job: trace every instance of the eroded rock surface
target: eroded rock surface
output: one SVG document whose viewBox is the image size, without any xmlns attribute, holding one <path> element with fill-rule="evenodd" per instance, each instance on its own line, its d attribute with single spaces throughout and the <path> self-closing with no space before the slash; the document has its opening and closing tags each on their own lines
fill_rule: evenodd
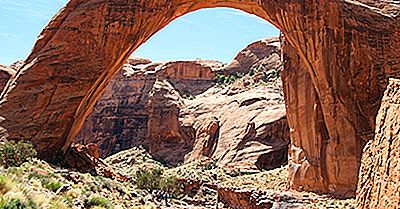
<svg viewBox="0 0 400 209">
<path fill-rule="evenodd" d="M 253 86 L 246 88 L 244 84 L 251 85 L 252 80 L 262 76 L 266 77 L 268 72 L 277 72 L 281 69 L 279 40 L 275 38 L 269 38 L 250 45 L 240 52 L 241 59 L 235 59 L 229 66 L 247 59 L 247 65 L 235 69 L 229 68 L 230 74 L 243 73 L 260 70 L 259 74 L 252 77 L 240 79 L 233 85 L 219 86 L 215 83 L 216 74 L 225 74 L 227 70 L 222 63 L 204 60 L 163 62 L 141 63 L 132 58 L 119 74 L 113 79 L 107 88 L 106 92 L 96 105 L 93 112 L 88 118 L 77 138 L 78 143 L 94 143 L 99 144 L 100 152 L 103 157 L 125 149 L 140 145 L 146 147 L 156 158 L 173 165 L 198 159 L 202 157 L 213 158 L 222 164 L 244 169 L 270 169 L 287 163 L 287 147 L 289 143 L 289 134 L 280 82 L 276 81 L 277 74 L 269 85 L 260 83 L 259 87 Z M 249 59 L 242 55 L 250 49 L 262 52 L 262 48 L 268 49 L 267 52 L 254 58 L 251 54 Z"/>
<path fill-rule="evenodd" d="M 183 105 L 181 96 L 194 95 L 203 92 L 214 84 L 215 70 L 224 64 L 216 61 L 197 60 L 192 61 L 151 62 L 147 60 L 143 62 L 138 58 L 131 58 L 117 76 L 111 81 L 102 97 L 97 103 L 92 113 L 87 119 L 76 141 L 80 143 L 95 143 L 99 145 L 100 153 L 103 157 L 134 146 L 141 145 L 146 147 L 160 159 L 170 162 L 179 163 L 191 147 L 190 142 L 191 137 L 185 137 L 185 132 L 181 128 L 179 122 L 179 113 Z M 167 150 L 171 147 L 177 149 L 172 156 L 171 150 Z M 176 158 L 168 161 L 168 157 Z"/>
<path fill-rule="evenodd" d="M 400 104 L 400 79 L 391 79 L 383 97 L 381 106 L 376 121 L 375 139 L 368 142 L 364 149 L 362 164 L 360 171 L 357 195 L 357 204 L 358 208 L 398 208 L 400 204 L 400 194 L 399 190 L 400 180 L 399 176 L 400 172 L 399 162 L 400 154 Z"/>
<path fill-rule="evenodd" d="M 0 112 L 3 119 L 0 124 L 8 132 L 2 132 L 2 136 L 17 140 L 30 140 L 36 145 L 42 159 L 53 160 L 64 153 L 72 143 L 90 112 L 109 82 L 126 61 L 131 53 L 155 33 L 180 16 L 202 8 L 221 7 L 232 7 L 257 15 L 279 27 L 295 55 L 290 58 L 297 59 L 303 64 L 315 91 L 322 115 L 318 120 L 326 130 L 321 143 L 303 138 L 299 139 L 305 143 L 295 145 L 302 150 L 308 150 L 302 144 L 315 144 L 324 157 L 315 159 L 313 153 L 304 152 L 304 163 L 291 170 L 292 188 L 326 192 L 342 195 L 354 195 L 363 144 L 374 137 L 375 119 L 389 76 L 399 76 L 400 36 L 399 5 L 397 1 L 385 0 L 376 1 L 368 0 L 341 1 L 323 0 L 319 1 L 239 0 L 224 1 L 214 0 L 131 0 L 123 1 L 71 0 L 52 20 L 41 34 L 26 63 L 12 80 L 7 91 L 2 93 Z M 294 134 L 302 137 L 302 129 L 289 122 Z M 306 118 L 312 118 L 315 113 L 306 111 Z M 302 181 L 305 171 L 310 171 L 306 180 Z M 287 112 L 296 112 L 290 104 Z M 320 183 L 310 185 L 310 179 Z M 311 170 L 320 170 L 325 172 L 315 172 Z M 315 136 L 320 133 L 311 133 Z"/>
</svg>

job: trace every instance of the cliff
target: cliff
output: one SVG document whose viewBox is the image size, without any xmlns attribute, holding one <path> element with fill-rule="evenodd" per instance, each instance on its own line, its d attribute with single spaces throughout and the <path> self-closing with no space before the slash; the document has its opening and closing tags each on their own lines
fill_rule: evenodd
<svg viewBox="0 0 400 209">
<path fill-rule="evenodd" d="M 258 41 L 248 46 L 226 67 L 222 63 L 204 60 L 160 62 L 148 62 L 142 63 L 136 58 L 130 59 L 121 72 L 109 84 L 105 93 L 95 106 L 93 112 L 87 119 L 77 139 L 78 143 L 95 143 L 99 145 L 101 155 L 104 157 L 125 149 L 140 145 L 146 147 L 154 157 L 170 164 L 175 165 L 204 157 L 216 159 L 219 163 L 245 169 L 258 169 L 272 168 L 287 163 L 287 147 L 289 143 L 289 131 L 286 119 L 281 84 L 276 73 L 274 78 L 266 78 L 281 69 L 279 41 L 276 37 Z M 233 83 L 216 83 L 217 75 L 221 75 L 225 82 L 231 77 Z M 251 50 L 262 52 L 256 55 L 246 53 Z M 262 83 L 261 79 L 272 79 L 267 83 Z M 239 78 L 238 73 L 244 77 Z M 235 68 L 231 66 L 241 66 Z M 253 75 L 249 75 L 251 70 Z"/>
</svg>

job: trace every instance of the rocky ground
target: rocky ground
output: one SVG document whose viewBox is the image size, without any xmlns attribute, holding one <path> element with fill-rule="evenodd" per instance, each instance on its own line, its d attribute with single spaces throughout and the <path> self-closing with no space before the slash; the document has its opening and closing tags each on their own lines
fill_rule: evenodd
<svg viewBox="0 0 400 209">
<path fill-rule="evenodd" d="M 143 148 L 133 148 L 109 157 L 104 161 L 129 179 L 125 182 L 88 173 L 81 173 L 58 167 L 36 159 L 31 160 L 19 167 L 0 168 L 0 208 L 8 208 L 4 206 L 13 201 L 26 206 L 21 208 L 354 208 L 354 199 L 340 200 L 311 193 L 301 193 L 287 190 L 287 166 L 268 171 L 261 171 L 254 173 L 242 173 L 236 170 L 230 170 L 217 166 L 213 160 L 205 159 L 176 167 L 170 168 L 155 160 Z M 157 167 L 164 170 L 164 175 L 174 175 L 190 183 L 187 188 L 191 186 L 190 193 L 179 199 L 168 199 L 168 207 L 163 200 L 157 200 L 147 191 L 138 189 L 135 183 L 135 171 Z"/>
</svg>

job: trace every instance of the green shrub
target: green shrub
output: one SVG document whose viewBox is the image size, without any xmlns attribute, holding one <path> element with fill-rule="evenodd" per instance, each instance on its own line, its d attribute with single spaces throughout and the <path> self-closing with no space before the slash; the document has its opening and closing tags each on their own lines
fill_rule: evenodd
<svg viewBox="0 0 400 209">
<path fill-rule="evenodd" d="M 29 160 L 30 159 L 36 156 L 36 152 L 31 144 L 25 142 L 19 141 L 20 142 L 9 141 L 5 141 L 0 144 L 0 165 L 1 165 L 7 168 L 10 167 L 18 167 Z"/>
<path fill-rule="evenodd" d="M 215 78 L 215 81 L 218 85 L 223 86 L 232 84 L 238 79 L 243 77 L 244 75 L 243 73 L 239 72 L 237 73 L 236 73 L 229 75 L 226 76 L 222 74 L 217 74 Z"/>
<path fill-rule="evenodd" d="M 151 169 L 147 170 L 138 170 L 136 173 L 136 184 L 139 189 L 142 189 L 151 192 L 155 190 L 160 190 L 164 192 L 169 194 L 173 194 L 176 196 L 178 196 L 182 194 L 184 190 L 183 185 L 181 184 L 176 176 L 170 176 L 164 177 L 161 169 Z"/>
<path fill-rule="evenodd" d="M 3 197 L 1 198 L 0 199 L 0 209 L 36 209 L 39 207 L 31 200 L 26 201 L 26 202 L 16 198 L 11 199 Z"/>
<path fill-rule="evenodd" d="M 279 77 L 280 79 L 281 71 L 278 69 L 270 69 L 272 70 L 262 72 L 261 80 L 267 83 L 270 82 L 277 80 Z"/>
<path fill-rule="evenodd" d="M 96 206 L 99 207 L 107 208 L 108 209 L 112 209 L 113 207 L 111 202 L 107 199 L 103 197 L 99 196 L 93 196 L 85 200 L 84 203 L 85 208 L 91 208 Z"/>
<path fill-rule="evenodd" d="M 159 188 L 159 183 L 161 179 L 162 173 L 163 173 L 161 169 L 150 169 L 148 170 L 138 170 L 135 177 L 136 179 L 136 184 L 139 189 L 148 190 L 146 191 L 151 192 Z"/>
<path fill-rule="evenodd" d="M 55 192 L 64 185 L 63 184 L 63 183 L 56 181 L 53 181 L 49 182 L 45 183 L 44 182 L 43 187 L 51 191 Z"/>
<path fill-rule="evenodd" d="M 159 189 L 166 193 L 170 194 L 174 194 L 176 197 L 184 192 L 183 185 L 180 184 L 178 178 L 175 176 L 169 176 L 161 179 L 159 183 Z"/>
</svg>

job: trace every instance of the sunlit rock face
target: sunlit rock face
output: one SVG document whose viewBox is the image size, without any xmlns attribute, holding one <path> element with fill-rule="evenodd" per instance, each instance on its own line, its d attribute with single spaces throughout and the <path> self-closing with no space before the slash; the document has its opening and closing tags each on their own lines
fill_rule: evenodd
<svg viewBox="0 0 400 209">
<path fill-rule="evenodd" d="M 210 0 L 133 0 L 121 1 L 71 0 L 52 20 L 41 34 L 31 54 L 1 97 L 2 135 L 15 140 L 30 140 L 36 145 L 42 159 L 53 160 L 67 149 L 79 132 L 86 118 L 111 79 L 128 59 L 129 55 L 156 32 L 178 17 L 198 9 L 223 6 L 240 9 L 257 15 L 272 23 L 281 30 L 291 51 L 285 53 L 295 55 L 287 58 L 303 65 L 303 69 L 309 78 L 292 78 L 293 83 L 297 80 L 310 83 L 314 89 L 316 104 L 320 104 L 321 116 L 317 116 L 317 126 L 327 130 L 320 133 L 312 133 L 313 137 L 320 136 L 320 141 L 313 141 L 303 136 L 305 126 L 299 126 L 288 120 L 293 134 L 299 136 L 302 143 L 295 143 L 293 149 L 297 152 L 295 166 L 290 169 L 291 188 L 325 192 L 341 195 L 354 195 L 363 145 L 374 137 L 375 119 L 389 77 L 399 76 L 400 36 L 399 6 L 397 2 L 386 0 L 375 1 L 369 0 L 343 1 L 323 0 L 319 1 L 241 0 L 224 1 Z M 289 101 L 313 100 L 310 96 L 299 93 Z M 288 114 L 298 111 L 291 108 L 299 105 L 287 103 Z M 304 119 L 314 117 L 315 112 L 305 111 Z M 321 152 L 321 157 L 316 158 L 315 152 Z"/>
</svg>

